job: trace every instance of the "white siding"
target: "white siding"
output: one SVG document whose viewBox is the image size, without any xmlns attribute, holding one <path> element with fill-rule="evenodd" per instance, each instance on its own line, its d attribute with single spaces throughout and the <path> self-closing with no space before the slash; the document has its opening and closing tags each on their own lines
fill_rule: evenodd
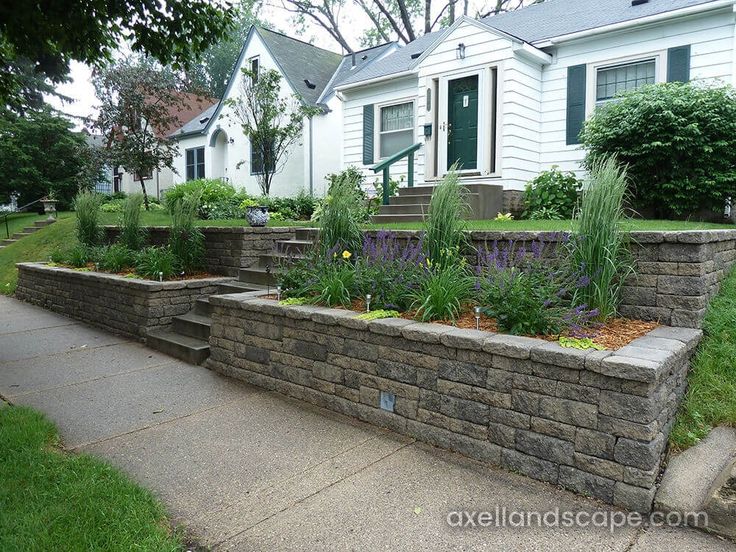
<svg viewBox="0 0 736 552">
<path fill-rule="evenodd" d="M 314 142 L 313 147 L 313 164 L 312 171 L 313 193 L 317 196 L 324 196 L 326 191 L 326 176 L 331 173 L 335 173 L 341 169 L 342 165 L 343 145 L 342 141 L 343 113 L 343 103 L 334 95 L 326 102 L 329 110 L 327 114 L 318 116 L 313 119 L 312 137 Z M 304 190 L 308 192 L 309 180 L 309 163 L 305 163 L 306 176 Z M 305 142 L 308 149 L 308 128 L 305 124 Z"/>
<path fill-rule="evenodd" d="M 719 79 L 731 84 L 733 76 L 734 16 L 730 10 L 705 16 L 683 19 L 626 32 L 607 35 L 558 46 L 556 50 L 550 50 L 555 56 L 555 62 L 544 69 L 542 82 L 541 169 L 544 170 L 555 164 L 566 170 L 580 171 L 580 164 L 585 152 L 578 146 L 567 146 L 565 142 L 566 116 L 566 80 L 568 67 L 580 64 L 589 64 L 587 79 L 590 87 L 595 76 L 594 66 L 601 63 L 659 53 L 666 71 L 666 49 L 691 44 L 691 80 L 708 82 Z"/>
<path fill-rule="evenodd" d="M 146 192 L 149 197 L 161 199 L 164 191 L 172 186 L 175 178 L 173 171 L 167 167 L 160 170 L 153 170 L 151 179 L 145 179 L 144 182 L 146 188 Z M 134 179 L 133 173 L 123 172 L 121 180 L 120 191 L 130 194 L 135 193 L 141 193 L 141 188 L 140 181 Z"/>
</svg>

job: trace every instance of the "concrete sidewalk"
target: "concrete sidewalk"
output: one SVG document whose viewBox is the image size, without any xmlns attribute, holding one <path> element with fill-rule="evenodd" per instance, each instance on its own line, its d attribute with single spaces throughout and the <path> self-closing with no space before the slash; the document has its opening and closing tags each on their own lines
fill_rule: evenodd
<svg viewBox="0 0 736 552">
<path fill-rule="evenodd" d="M 30 405 L 48 414 L 57 424 L 67 448 L 105 457 L 163 498 L 175 522 L 182 523 L 198 541 L 217 550 L 403 550 L 610 551 L 735 550 L 734 544 L 693 530 L 624 528 L 613 532 L 599 528 L 570 529 L 450 528 L 446 522 L 448 511 L 493 511 L 497 504 L 511 510 L 555 510 L 590 511 L 606 507 L 548 485 L 429 447 L 407 438 L 216 375 L 204 368 L 185 364 L 129 340 L 101 332 L 52 313 L 0 296 L 0 397 L 14 404 Z"/>
</svg>

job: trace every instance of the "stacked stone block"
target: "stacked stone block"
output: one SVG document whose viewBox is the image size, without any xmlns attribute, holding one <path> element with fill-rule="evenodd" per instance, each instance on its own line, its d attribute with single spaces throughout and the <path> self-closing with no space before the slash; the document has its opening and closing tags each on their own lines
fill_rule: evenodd
<svg viewBox="0 0 736 552">
<path fill-rule="evenodd" d="M 20 299 L 115 333 L 141 339 L 151 330 L 168 326 L 171 322 L 172 317 L 187 313 L 199 297 L 208 296 L 216 291 L 218 283 L 228 282 L 230 278 L 212 278 L 184 281 L 160 282 L 132 279 L 110 274 L 80 271 L 58 267 L 49 267 L 41 263 L 23 263 L 18 265 L 19 275 L 16 297 Z"/>
<path fill-rule="evenodd" d="M 311 307 L 280 307 L 275 301 L 224 295 L 210 298 L 214 306 L 209 367 L 221 373 L 367 421 L 442 447 L 632 510 L 650 510 L 662 457 L 679 402 L 684 393 L 689 359 L 702 334 L 699 330 L 661 327 L 616 352 L 582 351 L 540 340 L 396 319 L 361 321 L 350 311 Z M 382 393 L 394 396 L 393 412 L 380 408 Z"/>
</svg>

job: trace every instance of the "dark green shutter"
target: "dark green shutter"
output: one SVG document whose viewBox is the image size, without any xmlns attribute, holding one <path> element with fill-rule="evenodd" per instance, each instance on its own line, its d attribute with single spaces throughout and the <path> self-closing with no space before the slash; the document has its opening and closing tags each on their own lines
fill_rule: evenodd
<svg viewBox="0 0 736 552">
<path fill-rule="evenodd" d="M 363 106 L 363 165 L 372 165 L 374 162 L 374 108 L 373 104 Z"/>
<path fill-rule="evenodd" d="M 586 109 L 586 65 L 580 65 L 568 67 L 567 76 L 567 103 L 566 144 L 571 145 L 580 143 L 579 135 L 585 121 Z"/>
<path fill-rule="evenodd" d="M 690 78 L 690 68 L 691 48 L 689 44 L 685 46 L 676 47 L 668 49 L 667 68 L 667 82 L 689 82 Z"/>
</svg>

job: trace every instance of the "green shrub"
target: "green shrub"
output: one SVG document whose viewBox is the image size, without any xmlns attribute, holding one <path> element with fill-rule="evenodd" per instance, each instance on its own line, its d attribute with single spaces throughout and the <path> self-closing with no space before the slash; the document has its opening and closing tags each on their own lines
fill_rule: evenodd
<svg viewBox="0 0 736 552">
<path fill-rule="evenodd" d="M 210 209 L 222 209 L 224 205 L 237 207 L 244 197 L 238 198 L 237 193 L 233 185 L 220 179 L 197 179 L 181 183 L 167 190 L 164 194 L 166 206 L 171 214 L 177 203 L 187 197 L 195 196 L 199 198 L 198 214 L 202 219 L 215 218 L 221 218 L 220 214 L 216 217 L 210 217 Z"/>
<path fill-rule="evenodd" d="M 424 245 L 427 256 L 433 265 L 443 267 L 451 264 L 455 264 L 461 249 L 466 243 L 464 219 L 468 212 L 468 206 L 465 200 L 465 193 L 459 182 L 459 178 L 454 166 L 440 184 L 433 190 L 427 216 L 424 222 Z"/>
<path fill-rule="evenodd" d="M 349 307 L 351 303 L 355 280 L 355 273 L 354 266 L 349 262 L 338 258 L 331 262 L 324 265 L 321 270 L 316 273 L 313 283 L 310 286 L 310 294 L 313 298 L 314 303 L 330 306 L 338 306 Z"/>
<path fill-rule="evenodd" d="M 585 163 L 588 168 L 596 166 L 602 158 L 614 154 L 627 169 L 635 207 L 652 209 L 658 217 L 686 216 L 708 208 L 721 213 L 728 198 L 736 197 L 736 93 L 732 86 L 704 86 L 700 84 L 662 83 L 627 92 L 598 109 L 585 125 L 581 138 L 588 152 Z"/>
<path fill-rule="evenodd" d="M 549 171 L 544 171 L 526 185 L 524 196 L 524 217 L 536 220 L 550 220 L 571 219 L 578 201 L 578 195 L 581 188 L 581 182 L 573 172 L 561 172 L 557 166 L 553 166 Z"/>
<path fill-rule="evenodd" d="M 120 272 L 133 266 L 135 259 L 134 252 L 123 244 L 114 244 L 102 249 L 99 259 L 100 269 L 112 272 Z"/>
<path fill-rule="evenodd" d="M 468 274 L 467 268 L 464 263 L 459 262 L 431 269 L 421 281 L 418 288 L 413 293 L 414 301 L 411 308 L 416 309 L 416 318 L 425 322 L 437 320 L 445 320 L 454 321 L 459 317 L 463 304 L 471 297 L 472 281 Z"/>
<path fill-rule="evenodd" d="M 85 191 L 78 193 L 74 200 L 74 208 L 76 212 L 76 232 L 78 241 L 82 244 L 91 247 L 100 244 L 103 238 L 103 229 L 100 223 L 100 208 L 102 201 L 102 196 L 94 192 Z"/>
<path fill-rule="evenodd" d="M 100 207 L 100 211 L 106 213 L 122 213 L 124 209 L 125 199 L 111 199 L 103 202 Z"/>
<path fill-rule="evenodd" d="M 163 279 L 167 279 L 173 276 L 177 273 L 176 269 L 177 259 L 169 248 L 165 247 L 148 247 L 137 254 L 135 260 L 135 270 L 137 274 L 149 279 L 158 280 L 160 275 Z"/>
<path fill-rule="evenodd" d="M 199 194 L 195 193 L 174 201 L 172 208 L 172 219 L 169 240 L 169 245 L 171 252 L 176 260 L 176 266 L 178 270 L 191 273 L 203 268 L 205 263 L 205 243 L 204 236 L 200 229 L 195 226 L 196 215 L 199 203 Z"/>
<path fill-rule="evenodd" d="M 627 175 L 625 170 L 618 165 L 615 157 L 599 159 L 591 168 L 589 178 L 583 192 L 576 234 L 570 242 L 572 260 L 574 269 L 586 280 L 587 285 L 581 286 L 575 292 L 574 302 L 597 310 L 601 319 L 606 319 L 616 314 L 623 282 L 633 271 L 628 246 L 628 233 L 622 230 L 621 225 L 625 217 L 623 207 L 627 186 Z"/>
<path fill-rule="evenodd" d="M 362 198 L 358 192 L 359 186 L 355 180 L 359 177 L 349 169 L 332 178 L 329 195 L 325 198 L 320 223 L 319 243 L 322 252 L 326 255 L 329 251 L 346 250 L 353 252 L 359 251 L 363 238 L 361 227 L 362 211 L 363 211 Z"/>
<path fill-rule="evenodd" d="M 140 222 L 141 215 L 141 211 L 144 205 L 144 199 L 142 194 L 133 194 L 126 198 L 120 228 L 119 242 L 129 249 L 136 251 L 144 247 L 146 239 L 146 233 Z"/>
<path fill-rule="evenodd" d="M 64 263 L 76 268 L 81 268 L 86 266 L 89 262 L 93 262 L 94 257 L 92 248 L 81 244 L 78 244 L 67 251 L 64 255 Z"/>
</svg>

